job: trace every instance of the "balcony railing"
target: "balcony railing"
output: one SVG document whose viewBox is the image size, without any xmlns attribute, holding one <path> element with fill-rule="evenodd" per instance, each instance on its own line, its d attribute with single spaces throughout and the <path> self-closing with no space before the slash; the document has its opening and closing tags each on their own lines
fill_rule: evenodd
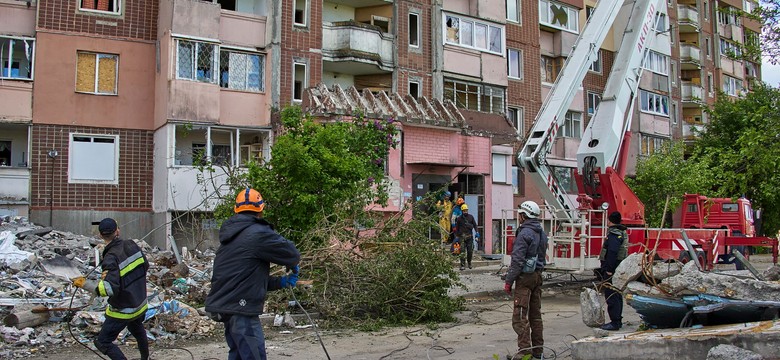
<svg viewBox="0 0 780 360">
<path fill-rule="evenodd" d="M 703 96 L 703 90 L 701 86 L 697 84 L 690 82 L 683 82 L 681 88 L 682 92 L 681 97 L 683 102 L 696 103 L 701 103 Z"/>
<path fill-rule="evenodd" d="M 700 67 L 701 61 L 701 52 L 699 48 L 695 45 L 686 43 L 680 43 L 680 61 L 683 63 L 692 63 Z"/>
<path fill-rule="evenodd" d="M 323 39 L 322 49 L 325 60 L 334 61 L 352 61 L 373 64 L 383 71 L 390 71 L 394 70 L 393 51 L 394 46 L 392 34 L 385 33 L 377 26 L 349 21 L 323 24 Z"/>
<path fill-rule="evenodd" d="M 678 18 L 679 30 L 681 33 L 692 32 L 699 32 L 699 14 L 696 8 L 692 6 L 688 5 L 678 5 Z"/>
</svg>

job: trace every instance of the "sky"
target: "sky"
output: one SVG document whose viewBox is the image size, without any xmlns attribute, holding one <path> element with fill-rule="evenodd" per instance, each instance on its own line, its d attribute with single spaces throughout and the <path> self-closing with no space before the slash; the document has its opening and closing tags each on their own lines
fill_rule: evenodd
<svg viewBox="0 0 780 360">
<path fill-rule="evenodd" d="M 780 88 L 780 65 L 771 65 L 765 57 L 761 67 L 762 76 L 762 80 L 771 86 L 776 88 Z"/>
</svg>

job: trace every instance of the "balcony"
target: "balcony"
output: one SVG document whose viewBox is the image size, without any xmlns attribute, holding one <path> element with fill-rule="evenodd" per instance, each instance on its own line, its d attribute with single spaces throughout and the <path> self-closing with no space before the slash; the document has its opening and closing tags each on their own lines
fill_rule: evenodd
<svg viewBox="0 0 780 360">
<path fill-rule="evenodd" d="M 699 14 L 695 6 L 685 5 L 678 5 L 678 17 L 679 33 L 692 33 L 699 32 Z"/>
<path fill-rule="evenodd" d="M 703 96 L 703 90 L 701 86 L 693 82 L 683 81 L 681 88 L 681 98 L 683 107 L 695 106 L 699 106 L 702 102 Z"/>
<path fill-rule="evenodd" d="M 692 44 L 684 43 L 680 43 L 680 54 L 681 70 L 692 70 L 701 68 L 701 52 L 698 46 Z"/>
<path fill-rule="evenodd" d="M 0 123 L 0 133 L 4 135 L 0 139 L 0 184 L 4 184 L 0 188 L 0 215 L 28 216 L 30 199 L 30 176 L 29 157 L 30 139 L 30 122 L 11 122 L 3 119 Z"/>
<path fill-rule="evenodd" d="M 395 66 L 393 58 L 394 44 L 392 34 L 386 33 L 378 26 L 356 22 L 352 20 L 323 24 L 323 36 L 322 47 L 324 66 L 323 71 L 353 75 L 381 74 L 393 71 Z"/>
<path fill-rule="evenodd" d="M 220 22 L 219 39 L 224 43 L 245 46 L 251 48 L 266 48 L 266 17 L 252 14 L 226 10 L 221 10 Z"/>
</svg>

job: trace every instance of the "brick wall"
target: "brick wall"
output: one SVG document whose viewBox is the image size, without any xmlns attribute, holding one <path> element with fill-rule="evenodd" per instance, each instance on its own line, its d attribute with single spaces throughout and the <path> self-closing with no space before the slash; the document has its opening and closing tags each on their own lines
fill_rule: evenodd
<svg viewBox="0 0 780 360">
<path fill-rule="evenodd" d="M 541 56 L 539 40 L 540 34 L 538 15 L 538 0 L 524 0 L 521 5 L 523 10 L 522 15 L 522 24 L 506 23 L 506 44 L 507 48 L 523 50 L 523 80 L 509 79 L 507 91 L 507 105 L 511 107 L 525 107 L 525 128 L 522 132 L 527 132 L 530 128 L 543 100 L 541 93 L 540 56 Z"/>
<path fill-rule="evenodd" d="M 31 175 L 31 210 L 48 210 L 51 205 L 50 200 L 53 189 L 53 209 L 132 210 L 150 211 L 152 207 L 153 182 L 153 131 L 49 125 L 36 125 L 32 128 Z M 73 184 L 68 182 L 69 139 L 72 132 L 87 134 L 119 135 L 119 185 L 87 184 Z M 59 154 L 53 162 L 47 155 L 49 149 L 56 149 Z"/>
<path fill-rule="evenodd" d="M 156 40 L 157 32 L 158 9 L 159 5 L 157 0 L 123 0 L 121 15 L 116 15 L 80 10 L 81 0 L 39 0 L 38 29 L 68 32 L 87 33 L 108 37 L 141 39 L 151 41 Z M 89 8 L 86 2 L 84 8 Z M 95 4 L 94 0 L 91 0 L 91 4 Z"/>
<path fill-rule="evenodd" d="M 280 83 L 280 107 L 290 105 L 292 99 L 293 79 L 293 60 L 298 59 L 303 59 L 307 61 L 308 83 L 309 88 L 315 86 L 322 80 L 322 56 L 320 52 L 313 52 L 309 50 L 322 49 L 322 1 L 309 1 L 309 16 L 307 20 L 307 27 L 301 27 L 293 26 L 293 13 L 295 1 L 282 1 L 281 57 L 280 72 L 281 76 Z"/>
<path fill-rule="evenodd" d="M 432 128 L 425 128 L 409 126 L 404 126 L 404 161 L 408 163 L 419 162 L 441 162 L 445 163 L 454 162 L 458 162 L 460 154 L 454 151 L 451 146 L 451 140 L 458 134 L 449 130 L 440 130 Z"/>
<path fill-rule="evenodd" d="M 409 94 L 409 79 L 422 79 L 421 95 L 430 98 L 432 97 L 432 54 L 431 49 L 432 43 L 431 26 L 432 6 L 430 0 L 421 1 L 396 1 L 398 19 L 394 20 L 398 29 L 397 44 L 398 57 L 397 64 L 397 93 L 403 95 Z M 408 30 L 409 26 L 409 12 L 418 13 L 420 22 L 420 49 L 415 49 L 409 46 Z"/>
</svg>

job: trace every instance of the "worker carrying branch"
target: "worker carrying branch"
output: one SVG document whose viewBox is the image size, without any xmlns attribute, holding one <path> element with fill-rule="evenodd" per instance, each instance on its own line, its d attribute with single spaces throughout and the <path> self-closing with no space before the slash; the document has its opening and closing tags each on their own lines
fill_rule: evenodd
<svg viewBox="0 0 780 360">
<path fill-rule="evenodd" d="M 263 330 L 258 316 L 262 313 L 267 292 L 281 289 L 294 287 L 298 280 L 300 253 L 293 243 L 274 231 L 273 226 L 262 217 L 266 205 L 260 193 L 254 189 L 246 188 L 237 195 L 234 210 L 235 214 L 224 222 L 219 231 L 220 244 L 214 261 L 210 292 L 206 298 L 205 309 L 213 320 L 223 322 L 225 326 L 225 338 L 229 348 L 228 359 L 263 360 L 267 358 Z M 288 276 L 270 276 L 270 263 L 282 265 L 291 271 Z"/>
<path fill-rule="evenodd" d="M 108 297 L 108 306 L 105 312 L 105 320 L 98 336 L 94 341 L 95 348 L 113 360 L 127 359 L 123 353 L 113 342 L 125 327 L 135 337 L 142 360 L 149 360 L 149 347 L 145 329 L 143 323 L 147 309 L 146 276 L 149 266 L 144 254 L 134 241 L 121 239 L 119 229 L 115 220 L 111 218 L 105 218 L 99 224 L 98 229 L 102 238 L 107 244 L 103 252 L 103 260 L 101 264 L 103 271 L 102 280 L 88 280 L 83 277 L 73 278 L 73 284 L 96 295 Z"/>
</svg>

